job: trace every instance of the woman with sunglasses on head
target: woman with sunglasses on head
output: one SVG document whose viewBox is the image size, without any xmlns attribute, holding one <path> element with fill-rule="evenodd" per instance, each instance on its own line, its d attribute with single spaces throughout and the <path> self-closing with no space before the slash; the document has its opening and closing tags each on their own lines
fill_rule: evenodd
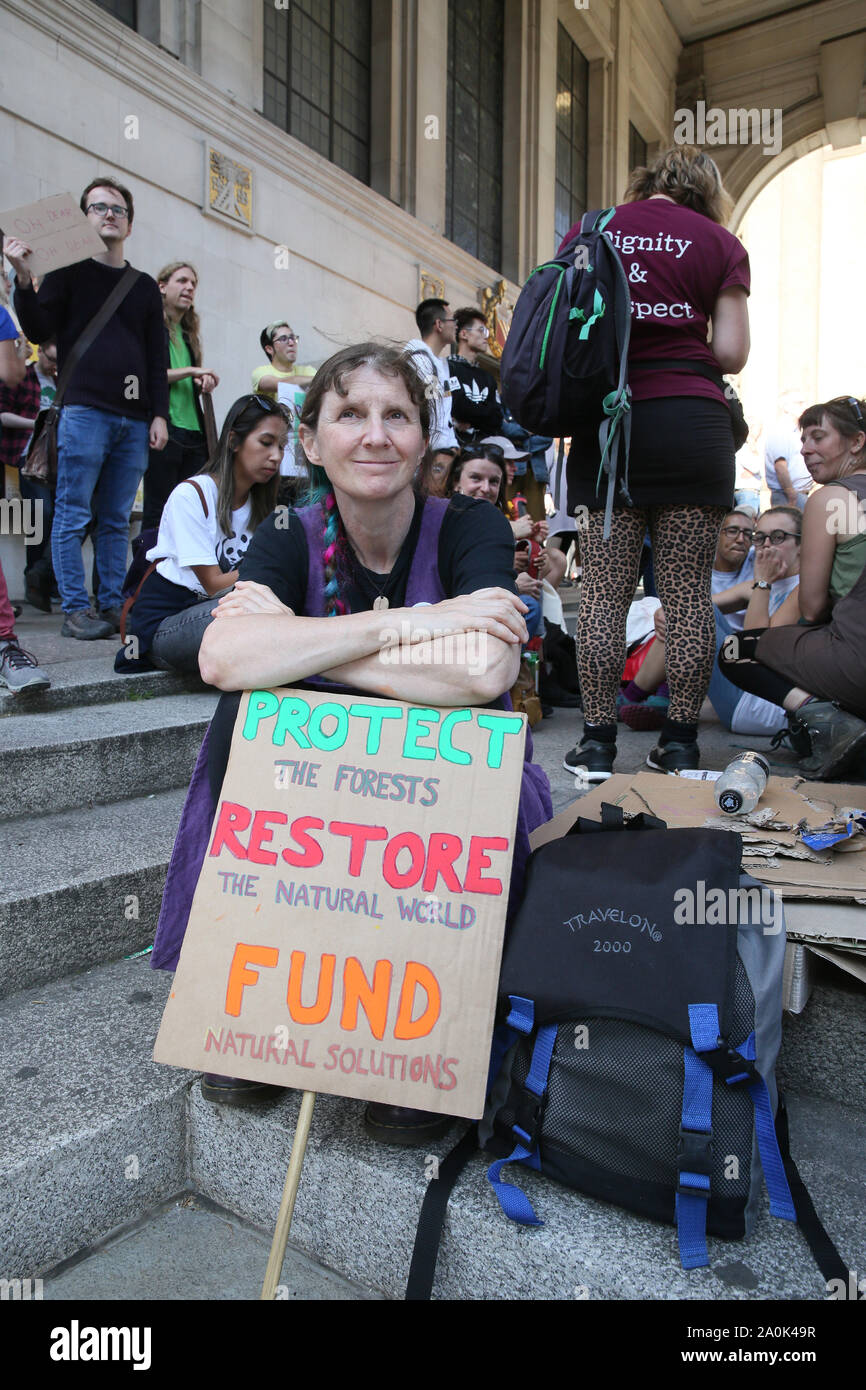
<svg viewBox="0 0 866 1390">
<path fill-rule="evenodd" d="M 201 473 L 178 484 L 165 504 L 155 544 L 146 552 L 152 568 L 141 585 L 126 619 L 122 646 L 114 663 L 117 672 L 141 669 L 142 659 L 161 669 L 197 673 L 199 646 L 220 596 L 237 583 L 239 567 L 257 527 L 274 510 L 280 463 L 290 427 L 288 411 L 264 397 L 247 395 L 238 399 L 227 413 L 214 458 Z M 127 642 L 130 635 L 137 639 L 135 645 Z"/>
<path fill-rule="evenodd" d="M 448 475 L 445 492 L 448 497 L 458 494 L 490 501 L 504 513 L 507 484 L 507 473 L 503 451 L 496 446 L 478 445 L 462 450 L 453 460 Z"/>
<path fill-rule="evenodd" d="M 459 494 L 490 501 L 505 513 L 507 506 L 508 467 L 502 449 L 495 445 L 484 444 L 462 450 L 455 458 L 450 469 L 445 494 L 449 496 Z M 515 543 L 515 562 L 517 590 L 528 608 L 526 622 L 530 638 L 539 634 L 543 625 L 541 597 L 543 578 L 552 571 L 557 576 L 551 580 L 556 585 L 564 572 L 564 555 L 560 563 L 559 552 L 548 552 L 542 547 L 532 558 L 527 539 L 517 539 Z M 526 537 L 534 534 L 531 518 L 521 518 L 511 523 L 513 532 L 518 525 Z"/>
<path fill-rule="evenodd" d="M 842 397 L 810 407 L 800 418 L 803 457 L 810 474 L 822 486 L 807 499 L 803 514 L 799 589 L 781 611 L 788 623 L 744 634 L 740 643 L 720 652 L 720 667 L 733 683 L 785 708 L 791 744 L 803 759 L 799 769 L 805 777 L 820 780 L 841 775 L 866 748 L 866 403 L 853 397 Z"/>
<path fill-rule="evenodd" d="M 367 342 L 339 352 L 320 368 L 307 393 L 301 419 L 301 442 L 311 469 L 312 504 L 288 515 L 288 527 L 271 518 L 258 530 L 245 560 L 244 578 L 220 604 L 202 643 L 200 662 L 203 678 L 224 691 L 194 777 L 178 843 L 183 843 L 170 868 L 153 958 L 155 968 L 174 968 L 184 931 L 193 861 L 206 853 L 209 828 L 222 785 L 241 690 L 310 684 L 315 688 L 366 693 L 383 699 L 444 706 L 500 704 L 515 679 L 526 634 L 523 604 L 514 591 L 511 530 L 496 509 L 470 497 L 424 498 L 413 485 L 428 448 L 431 410 L 422 379 L 408 357 L 389 347 Z M 528 856 L 528 831 L 552 814 L 548 779 L 531 762 L 531 740 L 527 742 L 511 879 L 512 903 Z M 367 1108 L 367 1132 L 387 1142 L 428 1143 L 451 1125 L 447 1117 L 376 1104 Z M 485 662 L 471 658 L 472 643 L 459 644 L 467 653 L 450 661 L 394 660 L 394 631 L 408 654 L 448 634 L 484 634 Z M 259 1083 L 206 1075 L 201 1090 L 206 1099 L 236 1104 L 273 1091 Z"/>
</svg>

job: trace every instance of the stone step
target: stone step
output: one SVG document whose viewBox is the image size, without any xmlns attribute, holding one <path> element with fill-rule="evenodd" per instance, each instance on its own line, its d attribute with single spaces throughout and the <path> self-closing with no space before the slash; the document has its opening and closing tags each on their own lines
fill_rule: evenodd
<svg viewBox="0 0 866 1390">
<path fill-rule="evenodd" d="M 22 715 L 0 722 L 0 820 L 116 801 L 187 785 L 204 732 L 219 697 L 215 692 L 161 696 L 149 699 Z"/>
<path fill-rule="evenodd" d="M 85 658 L 77 660 L 67 660 L 41 666 L 52 681 L 49 689 L 26 690 L 15 694 L 0 686 L 0 716 L 11 716 L 70 708 L 76 706 L 139 700 L 159 695 L 201 691 L 207 689 L 198 678 L 165 671 L 152 671 L 121 677 L 104 663 Z"/>
<path fill-rule="evenodd" d="M 0 1071 L 5 1123 L 0 1128 L 0 1266 L 8 1277 L 35 1277 L 188 1186 L 265 1230 L 274 1225 L 300 1100 L 293 1091 L 263 1109 L 237 1110 L 205 1103 L 190 1073 L 152 1063 L 152 1046 L 171 979 L 138 960 L 117 962 L 16 996 L 0 1004 L 6 1047 Z M 711 1268 L 685 1273 L 679 1266 L 674 1229 L 581 1196 L 527 1172 L 516 1176 L 546 1224 L 531 1231 L 506 1222 L 484 1177 L 486 1162 L 479 1155 L 463 1174 L 450 1203 L 435 1290 L 437 1298 L 606 1299 L 825 1299 L 826 1289 L 798 1230 L 764 1213 L 748 1243 L 710 1240 Z M 362 1102 L 319 1096 L 292 1228 L 292 1241 L 331 1269 L 394 1298 L 403 1294 L 421 1199 L 434 1166 L 460 1134 L 460 1122 L 428 1152 L 379 1146 L 364 1135 Z M 823 1220 L 851 1269 L 866 1268 L 866 1226 L 861 1199 L 866 1173 L 866 1112 L 817 1097 L 789 1095 L 793 1151 Z"/>
<path fill-rule="evenodd" d="M 826 1285 L 795 1225 L 772 1217 L 766 1204 L 748 1241 L 709 1240 L 710 1267 L 689 1271 L 680 1268 L 675 1229 L 581 1195 L 520 1168 L 506 1174 L 527 1193 L 544 1225 L 530 1230 L 505 1219 L 485 1175 L 490 1159 L 479 1155 L 466 1167 L 451 1197 L 438 1261 L 434 1298 L 457 1300 L 714 1300 L 826 1299 Z M 419 1212 L 434 1158 L 441 1161 L 463 1131 L 459 1123 L 428 1152 L 380 1145 L 364 1136 L 362 1103 L 324 1095 L 318 1096 L 291 1230 L 293 1243 L 336 1271 L 398 1299 L 404 1294 Z M 257 1225 L 274 1228 L 299 1106 L 299 1094 L 291 1091 L 268 1110 L 242 1112 L 208 1104 L 195 1084 L 190 1091 L 191 1181 L 194 1189 Z M 789 1097 L 793 1153 L 822 1220 L 850 1269 L 862 1270 L 866 1256 L 866 1228 L 862 1198 L 866 1169 L 866 1114 L 813 1098 Z"/>
<path fill-rule="evenodd" d="M 4 824 L 4 862 L 0 899 L 0 998 L 138 951 L 153 942 L 167 866 L 186 793 L 180 789 L 107 805 L 15 819 Z"/>
<path fill-rule="evenodd" d="M 118 962 L 22 993 L 0 1003 L 0 1022 L 4 1043 L 0 1072 L 3 1122 L 0 1126 L 0 1268 L 6 1278 L 34 1276 L 64 1260 L 117 1227 L 138 1218 L 186 1186 L 185 1137 L 189 1073 L 152 1063 L 152 1047 L 171 979 L 137 960 Z"/>
<path fill-rule="evenodd" d="M 799 1015 L 785 1014 L 782 1045 L 777 1070 L 779 1084 L 782 1089 L 832 1101 L 866 1110 L 866 987 L 837 968 L 818 960 L 816 971 L 817 981 L 804 1011 Z"/>
</svg>

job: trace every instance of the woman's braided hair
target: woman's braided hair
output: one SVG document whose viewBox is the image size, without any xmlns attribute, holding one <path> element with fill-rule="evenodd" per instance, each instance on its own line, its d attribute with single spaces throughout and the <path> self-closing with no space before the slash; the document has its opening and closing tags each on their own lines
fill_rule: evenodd
<svg viewBox="0 0 866 1390">
<path fill-rule="evenodd" d="M 335 354 L 319 368 L 306 393 L 300 415 L 300 423 L 313 430 L 317 428 L 322 402 L 327 392 L 333 390 L 344 397 L 349 394 L 344 380 L 359 367 L 368 366 L 382 374 L 401 378 L 412 402 L 418 408 L 421 426 L 425 441 L 429 438 L 430 418 L 430 402 L 425 389 L 426 384 L 408 355 L 394 346 L 372 342 L 368 342 L 346 348 Z M 351 566 L 352 557 L 332 487 L 323 468 L 304 457 L 310 472 L 309 504 L 320 506 L 322 519 L 322 554 L 324 569 L 325 616 L 335 616 L 348 612 L 343 596 Z"/>
</svg>

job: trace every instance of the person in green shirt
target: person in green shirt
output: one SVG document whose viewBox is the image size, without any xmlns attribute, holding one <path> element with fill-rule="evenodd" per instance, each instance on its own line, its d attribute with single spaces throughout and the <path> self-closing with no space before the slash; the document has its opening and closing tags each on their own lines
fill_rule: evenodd
<svg viewBox="0 0 866 1390">
<path fill-rule="evenodd" d="M 144 502 L 142 530 L 158 526 L 165 503 L 177 484 L 203 468 L 207 462 L 206 436 L 199 396 L 213 391 L 220 381 L 216 373 L 201 366 L 202 355 L 199 320 L 194 304 L 198 281 L 197 270 L 187 262 L 174 262 L 163 267 L 156 278 L 163 300 L 169 361 L 168 377 L 170 402 L 167 444 L 163 452 L 151 451 L 144 479 Z"/>
</svg>

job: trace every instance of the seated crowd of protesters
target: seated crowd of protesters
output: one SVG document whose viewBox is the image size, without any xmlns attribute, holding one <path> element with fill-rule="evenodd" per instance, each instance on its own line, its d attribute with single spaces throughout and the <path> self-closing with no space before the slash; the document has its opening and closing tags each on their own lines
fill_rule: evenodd
<svg viewBox="0 0 866 1390">
<path fill-rule="evenodd" d="M 866 750 L 866 466 L 865 403 L 851 396 L 810 406 L 800 418 L 803 460 L 817 487 L 800 506 L 773 505 L 753 521 L 747 508 L 733 511 L 724 518 L 714 559 L 712 597 L 716 628 L 716 662 L 709 685 L 708 699 L 722 724 L 736 733 L 757 737 L 773 735 L 774 746 L 787 742 L 800 757 L 799 769 L 803 777 L 821 780 L 843 776 Z M 665 657 L 666 617 L 660 603 L 653 616 L 654 632 L 634 644 L 618 698 L 618 719 L 636 729 L 661 728 L 667 695 Z"/>
</svg>

